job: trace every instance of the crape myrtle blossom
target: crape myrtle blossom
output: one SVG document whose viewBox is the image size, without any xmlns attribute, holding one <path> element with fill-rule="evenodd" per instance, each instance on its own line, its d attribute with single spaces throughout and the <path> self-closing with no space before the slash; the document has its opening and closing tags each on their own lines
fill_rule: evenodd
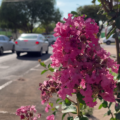
<svg viewBox="0 0 120 120">
<path fill-rule="evenodd" d="M 53 54 L 51 57 L 52 63 L 51 65 L 54 69 L 56 67 L 61 67 L 61 69 L 54 72 L 53 76 L 50 77 L 48 81 L 46 81 L 42 84 L 40 84 L 42 103 L 47 102 L 48 102 L 53 93 L 57 93 L 63 100 L 66 98 L 66 94 L 71 96 L 73 92 L 74 93 L 80 92 L 84 97 L 83 99 L 88 106 L 90 107 L 94 107 L 97 103 L 97 102 L 93 100 L 99 96 L 100 96 L 105 100 L 110 102 L 114 102 L 115 100 L 113 92 L 115 87 L 116 87 L 116 81 L 113 80 L 113 76 L 110 74 L 109 70 L 110 68 L 113 72 L 117 73 L 119 65 L 113 60 L 110 57 L 110 53 L 107 53 L 103 48 L 102 49 L 98 43 L 98 39 L 96 36 L 97 33 L 99 28 L 93 19 L 89 18 L 85 20 L 85 16 L 73 17 L 72 14 L 69 14 L 67 20 L 65 17 L 64 19 L 65 23 L 60 23 L 59 21 L 56 25 L 56 28 L 54 29 L 55 33 L 53 36 L 58 37 L 56 41 L 53 45 Z"/>
<path fill-rule="evenodd" d="M 30 106 L 21 106 L 18 110 L 17 108 L 16 115 L 20 116 L 20 119 L 22 120 L 26 120 L 24 119 L 29 120 L 39 120 L 37 119 L 41 117 L 41 114 L 38 114 L 36 109 L 35 106 L 31 105 L 33 106 L 28 105 Z"/>
</svg>

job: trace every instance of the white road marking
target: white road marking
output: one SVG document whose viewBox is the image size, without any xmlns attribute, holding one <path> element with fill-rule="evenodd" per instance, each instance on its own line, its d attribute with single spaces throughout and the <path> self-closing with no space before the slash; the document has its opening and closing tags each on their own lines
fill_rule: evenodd
<svg viewBox="0 0 120 120">
<path fill-rule="evenodd" d="M 1 90 L 12 83 L 14 81 L 10 81 L 0 86 L 0 90 Z"/>
<path fill-rule="evenodd" d="M 14 114 L 14 115 L 16 114 L 11 112 L 5 111 L 0 111 L 0 114 Z"/>
<path fill-rule="evenodd" d="M 28 73 L 32 70 L 37 70 L 41 71 L 39 69 L 35 69 L 35 68 L 40 66 L 40 64 L 39 64 L 34 67 L 27 71 L 23 74 L 17 77 L 21 77 Z M 11 84 L 13 81 L 10 81 L 6 83 L 1 86 L 0 85 L 0 90 L 1 90 Z M 46 60 L 45 59 L 44 63 L 48 62 L 50 59 L 50 58 Z"/>
</svg>

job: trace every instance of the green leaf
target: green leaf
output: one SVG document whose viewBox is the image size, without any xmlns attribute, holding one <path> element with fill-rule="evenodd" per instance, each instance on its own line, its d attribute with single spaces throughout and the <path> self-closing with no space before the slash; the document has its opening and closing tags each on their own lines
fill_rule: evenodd
<svg viewBox="0 0 120 120">
<path fill-rule="evenodd" d="M 44 62 L 40 62 L 40 65 L 44 67 L 46 67 L 46 64 Z"/>
<path fill-rule="evenodd" d="M 106 101 L 105 100 L 102 104 L 103 107 L 106 108 L 108 107 L 108 102 Z"/>
<path fill-rule="evenodd" d="M 79 91 L 77 94 L 77 99 L 78 99 L 80 103 L 85 104 L 85 101 L 83 100 L 84 96 L 82 96 L 82 93 L 81 95 Z"/>
<path fill-rule="evenodd" d="M 70 106 L 66 106 L 63 102 L 62 107 L 62 113 L 71 113 L 69 112 L 73 113 L 71 112 L 77 113 L 77 111 L 76 107 L 72 104 Z"/>
<path fill-rule="evenodd" d="M 54 111 L 57 109 L 53 108 L 50 110 Z"/>
<path fill-rule="evenodd" d="M 56 101 L 57 104 L 61 99 L 59 97 Z"/>
<path fill-rule="evenodd" d="M 50 65 L 49 63 L 48 68 L 50 68 L 51 64 Z"/>
<path fill-rule="evenodd" d="M 117 28 L 120 29 L 120 16 L 118 16 L 115 21 L 117 21 L 115 23 Z"/>
<path fill-rule="evenodd" d="M 73 117 L 68 117 L 67 120 L 73 120 Z"/>
<path fill-rule="evenodd" d="M 120 74 L 118 73 L 117 79 L 120 80 Z"/>
<path fill-rule="evenodd" d="M 111 113 L 111 110 L 108 110 L 107 113 L 108 117 Z"/>
<path fill-rule="evenodd" d="M 117 120 L 120 120 L 120 113 L 116 113 L 115 115 Z"/>
<path fill-rule="evenodd" d="M 77 15 L 79 14 L 75 11 L 71 11 L 71 14 L 76 15 Z"/>
<path fill-rule="evenodd" d="M 120 93 L 118 93 L 117 97 L 117 99 L 118 97 L 117 102 L 120 102 Z"/>
<path fill-rule="evenodd" d="M 100 110 L 103 106 L 102 103 L 99 107 Z"/>
<path fill-rule="evenodd" d="M 62 104 L 62 102 L 61 102 L 58 104 Z"/>
<path fill-rule="evenodd" d="M 82 118 L 79 118 L 78 116 L 73 119 L 75 120 L 89 120 L 88 117 L 87 118 L 84 114 Z"/>
<path fill-rule="evenodd" d="M 116 118 L 112 118 L 109 120 L 118 120 Z"/>
<path fill-rule="evenodd" d="M 65 101 L 64 101 L 67 106 L 70 106 L 71 105 L 71 101 L 69 101 L 66 97 Z"/>
<path fill-rule="evenodd" d="M 62 67 L 59 67 L 59 71 L 61 71 Z"/>
<path fill-rule="evenodd" d="M 48 69 L 52 72 L 54 72 L 54 68 L 49 67 L 51 68 Z"/>
<path fill-rule="evenodd" d="M 112 104 L 112 102 L 110 102 L 108 108 L 110 108 Z"/>
<path fill-rule="evenodd" d="M 111 28 L 107 35 L 106 39 L 107 39 L 115 32 L 116 28 L 116 27 L 112 28 Z"/>
<path fill-rule="evenodd" d="M 64 116 L 65 117 L 67 113 L 64 113 L 62 116 L 62 120 L 64 120 Z"/>
<path fill-rule="evenodd" d="M 54 111 L 53 113 L 54 117 L 56 115 L 56 111 Z"/>
<path fill-rule="evenodd" d="M 48 71 L 49 70 L 43 70 L 41 73 L 41 75 Z"/>
<path fill-rule="evenodd" d="M 95 5 L 96 0 L 92 0 L 92 4 L 93 2 Z"/>
<path fill-rule="evenodd" d="M 49 103 L 50 106 L 53 107 L 53 103 Z"/>
<path fill-rule="evenodd" d="M 120 109 L 120 105 L 118 104 L 119 105 L 115 105 L 115 109 L 117 113 Z"/>
</svg>

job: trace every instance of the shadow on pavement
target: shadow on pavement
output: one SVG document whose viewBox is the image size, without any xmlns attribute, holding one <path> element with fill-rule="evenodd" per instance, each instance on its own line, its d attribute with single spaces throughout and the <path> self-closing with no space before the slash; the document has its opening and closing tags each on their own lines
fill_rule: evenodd
<svg viewBox="0 0 120 120">
<path fill-rule="evenodd" d="M 9 52 L 8 53 L 4 53 L 1 55 L 0 56 L 0 57 L 13 54 L 15 53 Z"/>
<path fill-rule="evenodd" d="M 20 60 L 34 61 L 38 61 L 38 59 L 41 59 L 43 61 L 50 58 L 51 54 L 44 54 L 43 52 L 42 56 L 38 56 L 38 55 L 34 53 L 30 53 L 28 54 L 22 55 L 19 57 L 15 57 Z"/>
<path fill-rule="evenodd" d="M 88 115 L 86 116 L 90 119 L 88 120 L 99 120 L 99 119 L 91 115 L 90 116 Z"/>
</svg>

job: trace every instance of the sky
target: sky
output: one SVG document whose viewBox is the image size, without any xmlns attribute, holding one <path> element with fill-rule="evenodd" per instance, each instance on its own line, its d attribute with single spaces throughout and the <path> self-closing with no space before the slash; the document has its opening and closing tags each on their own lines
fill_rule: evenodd
<svg viewBox="0 0 120 120">
<path fill-rule="evenodd" d="M 76 11 L 76 9 L 80 6 L 88 5 L 92 4 L 91 1 L 93 0 L 56 0 L 56 4 L 57 8 L 61 9 L 59 10 L 63 13 L 62 16 L 63 14 L 62 18 L 65 18 L 63 17 L 67 18 L 69 12 L 70 13 L 72 11 Z"/>
</svg>

